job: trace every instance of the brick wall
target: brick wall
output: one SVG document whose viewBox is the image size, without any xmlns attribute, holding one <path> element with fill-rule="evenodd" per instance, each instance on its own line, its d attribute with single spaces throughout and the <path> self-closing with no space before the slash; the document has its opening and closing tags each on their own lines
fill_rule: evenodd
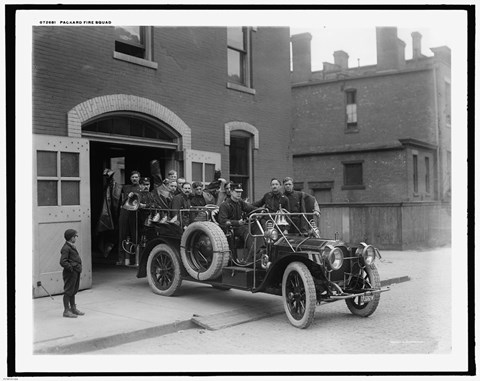
<svg viewBox="0 0 480 381">
<path fill-rule="evenodd" d="M 382 143 L 396 141 L 403 138 L 412 138 L 435 144 L 436 140 L 434 115 L 433 76 L 431 70 L 422 70 L 402 74 L 374 76 L 328 82 L 310 86 L 297 86 L 292 89 L 294 104 L 294 115 L 293 119 L 295 151 L 300 152 L 312 146 L 322 146 L 377 142 Z M 345 89 L 357 89 L 357 103 L 358 133 L 346 133 L 346 113 L 345 108 L 346 100 Z"/>
<path fill-rule="evenodd" d="M 333 203 L 356 202 L 392 202 L 408 200 L 408 177 L 406 155 L 406 150 L 385 151 L 332 155 L 311 156 L 295 158 L 294 165 L 295 181 L 304 182 L 304 191 L 315 193 L 308 183 L 323 182 L 333 182 L 331 193 Z M 350 161 L 353 160 L 363 160 L 363 182 L 366 189 L 342 189 L 344 182 L 344 173 L 342 161 Z"/>
<path fill-rule="evenodd" d="M 291 124 L 291 96 L 289 72 L 289 28 L 258 28 L 252 35 L 253 57 L 253 82 L 256 95 L 227 89 L 226 28 L 153 28 L 153 56 L 158 65 L 158 70 L 119 60 L 113 58 L 115 36 L 113 27 L 34 27 L 33 39 L 33 132 L 38 134 L 67 135 L 67 112 L 86 100 L 105 95 L 118 94 L 128 94 L 152 100 L 171 110 L 191 128 L 192 149 L 218 152 L 222 154 L 222 173 L 228 177 L 229 170 L 228 149 L 225 145 L 224 124 L 233 121 L 246 122 L 258 128 L 260 145 L 258 152 L 254 152 L 255 164 L 254 179 L 256 197 L 268 189 L 268 179 L 273 175 L 281 177 L 292 173 L 292 163 L 289 147 Z"/>
</svg>

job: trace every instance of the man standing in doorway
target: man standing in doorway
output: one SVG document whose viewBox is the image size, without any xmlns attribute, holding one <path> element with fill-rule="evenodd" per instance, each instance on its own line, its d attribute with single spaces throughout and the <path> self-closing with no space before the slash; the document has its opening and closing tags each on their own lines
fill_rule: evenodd
<svg viewBox="0 0 480 381">
<path fill-rule="evenodd" d="M 124 242 L 130 238 L 130 242 L 137 243 L 137 212 L 127 209 L 125 203 L 134 197 L 139 197 L 138 194 L 140 190 L 139 180 L 140 182 L 140 172 L 135 170 L 131 172 L 130 178 L 131 184 L 124 185 L 122 189 L 121 204 L 119 220 L 119 234 L 118 257 L 117 265 L 122 265 L 127 264 L 125 259 L 128 259 L 128 264 L 130 259 L 124 249 Z"/>
</svg>

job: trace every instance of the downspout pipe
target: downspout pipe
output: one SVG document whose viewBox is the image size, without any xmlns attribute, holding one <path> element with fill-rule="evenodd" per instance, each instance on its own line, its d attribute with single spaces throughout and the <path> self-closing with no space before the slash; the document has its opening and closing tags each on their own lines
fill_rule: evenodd
<svg viewBox="0 0 480 381">
<path fill-rule="evenodd" d="M 437 161 L 436 172 L 437 182 L 436 180 L 437 186 L 437 192 L 438 192 L 437 196 L 439 201 L 441 201 L 443 197 L 443 180 L 440 176 L 441 172 L 440 139 L 440 133 L 439 112 L 437 86 L 437 66 L 435 63 L 433 66 L 434 96 L 434 102 L 435 124 L 435 131 L 436 141 L 437 149 L 436 147 Z"/>
</svg>

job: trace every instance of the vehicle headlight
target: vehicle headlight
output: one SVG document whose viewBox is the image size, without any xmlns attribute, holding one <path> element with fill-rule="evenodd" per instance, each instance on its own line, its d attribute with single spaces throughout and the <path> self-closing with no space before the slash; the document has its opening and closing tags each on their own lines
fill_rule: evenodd
<svg viewBox="0 0 480 381">
<path fill-rule="evenodd" d="M 266 226 L 266 230 L 265 231 L 264 236 L 267 241 L 271 240 L 272 241 L 276 241 L 278 238 L 278 232 L 277 230 L 273 228 L 273 223 L 270 221 L 268 221 Z"/>
<path fill-rule="evenodd" d="M 261 265 L 263 269 L 268 269 L 270 267 L 271 263 L 269 260 L 269 256 L 267 254 L 263 254 L 261 257 Z"/>
<path fill-rule="evenodd" d="M 361 251 L 359 253 L 362 257 L 366 265 L 371 265 L 375 260 L 376 255 L 375 248 L 371 245 L 365 244 L 367 243 L 362 242 L 361 245 L 363 245 L 357 249 Z"/>
<path fill-rule="evenodd" d="M 338 247 L 327 246 L 330 250 L 325 254 L 327 264 L 330 268 L 332 270 L 337 270 L 341 268 L 342 267 L 344 258 L 343 251 Z"/>
</svg>

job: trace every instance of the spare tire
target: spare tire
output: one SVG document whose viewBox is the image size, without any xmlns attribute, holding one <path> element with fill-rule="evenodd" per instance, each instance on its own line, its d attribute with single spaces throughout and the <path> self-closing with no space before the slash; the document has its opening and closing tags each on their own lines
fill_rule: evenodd
<svg viewBox="0 0 480 381">
<path fill-rule="evenodd" d="M 183 264 L 189 275 L 196 279 L 201 280 L 215 279 L 221 275 L 223 267 L 227 266 L 229 259 L 229 246 L 225 235 L 221 228 L 214 223 L 206 221 L 192 223 L 187 227 L 182 236 L 181 243 L 181 257 Z"/>
</svg>

